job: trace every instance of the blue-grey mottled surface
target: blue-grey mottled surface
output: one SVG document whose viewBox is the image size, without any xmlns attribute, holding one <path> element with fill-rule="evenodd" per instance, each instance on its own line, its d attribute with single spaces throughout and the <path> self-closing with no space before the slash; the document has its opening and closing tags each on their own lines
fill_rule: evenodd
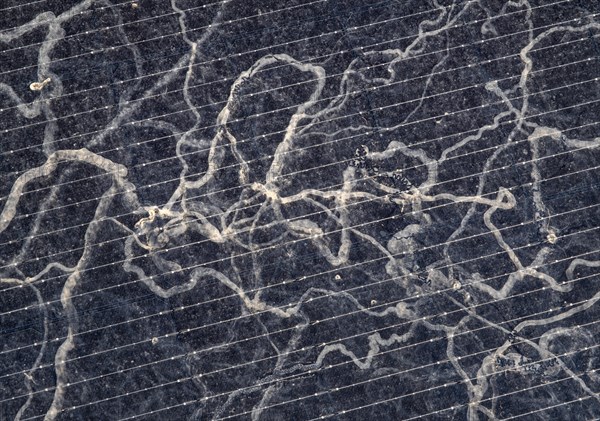
<svg viewBox="0 0 600 421">
<path fill-rule="evenodd" d="M 594 0 L 141 0 L 0 0 L 0 420 L 416 420 L 592 420 L 600 418 L 600 211 L 599 204 L 600 129 L 600 2 Z"/>
</svg>

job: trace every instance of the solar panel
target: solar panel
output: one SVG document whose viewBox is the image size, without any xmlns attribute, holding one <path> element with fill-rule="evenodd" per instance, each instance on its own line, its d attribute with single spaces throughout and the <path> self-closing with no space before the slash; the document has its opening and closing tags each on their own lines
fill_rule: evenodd
<svg viewBox="0 0 600 421">
<path fill-rule="evenodd" d="M 600 419 L 599 202 L 598 184 L 600 89 L 600 3 L 580 0 L 406 0 L 228 0 L 216 1 L 2 0 L 0 10 L 0 419 L 10 420 L 580 420 Z"/>
</svg>

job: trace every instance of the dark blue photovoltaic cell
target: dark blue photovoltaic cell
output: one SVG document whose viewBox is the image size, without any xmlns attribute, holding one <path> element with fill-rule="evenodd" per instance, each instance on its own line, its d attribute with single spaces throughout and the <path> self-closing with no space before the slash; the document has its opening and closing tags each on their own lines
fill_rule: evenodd
<svg viewBox="0 0 600 421">
<path fill-rule="evenodd" d="M 0 420 L 251 420 L 256 421 L 337 420 L 600 420 L 600 235 L 600 126 L 600 2 L 578 0 L 284 0 L 66 0 L 4 0 L 0 2 Z"/>
</svg>

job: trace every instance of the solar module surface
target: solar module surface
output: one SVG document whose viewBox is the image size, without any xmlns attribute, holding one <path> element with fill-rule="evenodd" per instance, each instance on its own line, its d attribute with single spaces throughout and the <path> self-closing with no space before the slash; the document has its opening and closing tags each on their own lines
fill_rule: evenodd
<svg viewBox="0 0 600 421">
<path fill-rule="evenodd" d="M 513 420 L 600 420 L 599 227 L 600 2 L 581 0 L 243 0 L 35 1 L 1 0 L 0 9 L 0 420 Z"/>
</svg>

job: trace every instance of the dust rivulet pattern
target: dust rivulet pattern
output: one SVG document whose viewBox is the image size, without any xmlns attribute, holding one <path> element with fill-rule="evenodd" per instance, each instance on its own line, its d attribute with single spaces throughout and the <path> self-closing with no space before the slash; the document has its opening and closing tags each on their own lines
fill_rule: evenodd
<svg viewBox="0 0 600 421">
<path fill-rule="evenodd" d="M 600 419 L 599 232 L 598 186 L 600 87 L 600 5 L 584 0 L 457 1 L 321 0 L 199 2 L 190 0 L 116 2 L 106 1 L 6 0 L 0 9 L 0 419 L 91 420 L 200 420 L 569 419 Z"/>
</svg>

